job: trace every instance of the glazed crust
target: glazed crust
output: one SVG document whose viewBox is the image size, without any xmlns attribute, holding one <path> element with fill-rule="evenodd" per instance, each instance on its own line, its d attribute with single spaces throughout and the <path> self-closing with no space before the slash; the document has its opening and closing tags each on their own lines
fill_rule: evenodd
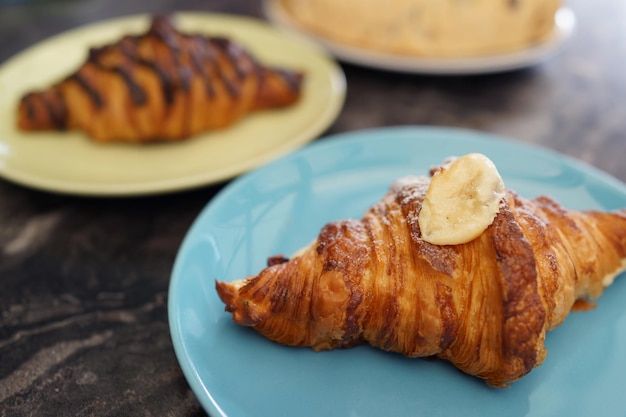
<svg viewBox="0 0 626 417">
<path fill-rule="evenodd" d="M 90 50 L 88 59 L 76 72 L 44 91 L 27 93 L 20 101 L 17 114 L 18 127 L 23 130 L 52 130 L 81 129 L 97 141 L 145 142 L 159 140 L 180 140 L 210 129 L 217 129 L 229 126 L 251 111 L 291 105 L 299 99 L 304 75 L 300 72 L 265 67 L 240 45 L 225 38 L 178 33 L 168 16 L 156 16 L 146 34 L 124 37 L 116 43 Z"/>
<path fill-rule="evenodd" d="M 509 189 L 494 222 L 477 238 L 465 244 L 450 246 L 432 245 L 422 239 L 417 220 L 428 182 L 426 178 L 408 178 L 396 182 L 385 197 L 367 212 L 361 220 L 347 220 L 326 224 L 314 244 L 292 259 L 274 263 L 254 277 L 232 283 L 216 282 L 217 291 L 236 323 L 252 327 L 261 334 L 280 343 L 322 350 L 347 347 L 363 343 L 411 357 L 435 356 L 449 361 L 464 372 L 485 379 L 489 385 L 501 387 L 520 378 L 542 363 L 546 355 L 545 334 L 564 320 L 577 299 L 599 296 L 616 272 L 623 268 L 626 255 L 626 213 L 578 212 L 565 209 L 546 196 L 527 201 Z"/>
</svg>

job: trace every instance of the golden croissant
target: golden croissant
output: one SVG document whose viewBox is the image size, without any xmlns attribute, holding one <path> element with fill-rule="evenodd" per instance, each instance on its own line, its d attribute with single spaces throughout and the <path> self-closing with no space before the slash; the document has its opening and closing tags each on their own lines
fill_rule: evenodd
<svg viewBox="0 0 626 417">
<path fill-rule="evenodd" d="M 279 256 L 268 258 L 268 266 L 256 276 L 230 283 L 216 281 L 217 292 L 236 323 L 251 327 L 263 336 L 282 344 L 311 347 L 315 350 L 342 348 L 364 343 L 411 357 L 437 357 L 448 361 L 465 373 L 482 378 L 491 386 L 502 387 L 521 378 L 546 358 L 545 333 L 561 324 L 577 301 L 597 298 L 626 266 L 626 210 L 611 212 L 567 210 L 550 198 L 543 196 L 528 200 L 506 188 L 499 210 L 492 223 L 475 239 L 459 245 L 433 245 L 422 239 L 418 219 L 430 178 L 411 177 L 394 183 L 384 198 L 367 211 L 362 219 L 333 222 L 323 227 L 316 241 L 290 259 Z"/>
<path fill-rule="evenodd" d="M 26 94 L 20 101 L 17 114 L 18 127 L 23 130 L 53 130 L 80 129 L 98 141 L 144 142 L 158 140 L 179 140 L 207 130 L 227 127 L 251 111 L 292 105 L 300 98 L 303 76 L 301 72 L 265 67 L 240 45 L 225 38 L 178 33 L 168 17 L 156 16 L 146 34 L 125 37 L 113 44 L 91 49 L 87 60 L 76 72 L 46 90 Z"/>
</svg>

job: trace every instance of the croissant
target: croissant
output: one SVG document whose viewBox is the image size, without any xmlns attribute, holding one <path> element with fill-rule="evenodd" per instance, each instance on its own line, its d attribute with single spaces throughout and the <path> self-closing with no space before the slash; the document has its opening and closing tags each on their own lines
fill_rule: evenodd
<svg viewBox="0 0 626 417">
<path fill-rule="evenodd" d="M 91 49 L 87 60 L 77 71 L 44 91 L 30 92 L 21 98 L 17 113 L 18 127 L 23 130 L 54 130 L 77 129 L 84 131 L 97 141 L 144 142 L 158 140 L 179 140 L 207 130 L 227 127 L 251 111 L 291 105 L 299 99 L 303 80 L 303 72 L 265 67 L 240 45 L 228 39 L 181 33 L 176 30 L 168 16 L 155 16 L 146 34 L 125 37 L 113 44 Z"/>
<path fill-rule="evenodd" d="M 626 210 L 611 212 L 567 210 L 549 197 L 541 196 L 529 201 L 507 188 L 492 223 L 475 239 L 459 245 L 433 245 L 423 239 L 418 220 L 430 178 L 410 177 L 395 182 L 384 197 L 364 214 L 363 219 L 332 222 L 323 227 L 316 241 L 290 259 L 279 255 L 268 258 L 268 266 L 255 276 L 230 283 L 216 280 L 216 291 L 237 324 L 251 327 L 260 334 L 281 344 L 312 347 L 315 351 L 349 347 L 364 343 L 411 357 L 434 357 L 447 360 L 463 372 L 484 379 L 490 386 L 503 387 L 525 375 L 545 360 L 546 350 L 544 343 L 546 333 L 561 324 L 577 301 L 596 299 L 626 266 Z"/>
</svg>

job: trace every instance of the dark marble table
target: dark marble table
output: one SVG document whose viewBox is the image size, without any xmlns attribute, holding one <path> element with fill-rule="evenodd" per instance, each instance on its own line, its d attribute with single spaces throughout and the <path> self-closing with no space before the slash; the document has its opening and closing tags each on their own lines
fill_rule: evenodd
<svg viewBox="0 0 626 417">
<path fill-rule="evenodd" d="M 75 416 L 182 416 L 205 415 L 182 375 L 171 344 L 167 319 L 167 293 L 172 265 L 181 242 L 193 219 L 224 184 L 166 195 L 136 198 L 92 198 L 64 196 L 33 190 L 0 180 L 0 416 L 70 415 Z M 577 15 L 577 32 L 556 57 L 531 69 L 492 75 L 453 77 L 436 77 L 390 73 L 344 64 L 349 89 L 343 111 L 327 133 L 392 125 L 437 125 L 470 128 L 501 134 L 518 141 L 537 144 L 583 160 L 626 182 L 626 60 L 625 3 L 611 0 L 574 0 L 567 2 Z M 78 25 L 127 14 L 181 10 L 202 10 L 261 16 L 257 2 L 244 0 L 130 0 L 52 0 L 9 2 L 0 0 L 0 62 L 41 39 Z"/>
</svg>

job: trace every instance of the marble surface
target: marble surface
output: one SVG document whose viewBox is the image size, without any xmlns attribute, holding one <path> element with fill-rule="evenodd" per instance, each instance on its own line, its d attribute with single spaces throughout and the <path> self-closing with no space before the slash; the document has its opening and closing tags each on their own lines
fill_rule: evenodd
<svg viewBox="0 0 626 417">
<path fill-rule="evenodd" d="M 169 195 L 135 198 L 81 198 L 41 192 L 0 180 L 0 416 L 72 415 L 79 416 L 201 416 L 205 414 L 186 383 L 174 355 L 167 322 L 167 292 L 172 265 L 182 239 L 198 213 L 224 184 Z M 626 2 L 572 0 L 567 3 L 578 16 L 575 35 L 555 57 L 531 69 L 484 76 L 436 77 L 390 73 L 344 64 L 349 89 L 344 109 L 327 134 L 372 127 L 410 124 L 462 127 L 497 133 L 519 141 L 541 145 L 597 166 L 620 180 L 626 182 L 626 77 L 623 72 L 626 61 Z M 16 2 L 0 1 L 0 63 L 31 44 L 67 29 L 106 18 L 137 13 L 182 10 L 204 10 L 260 16 L 259 3 L 249 0 L 168 1 L 164 0 L 35 0 Z"/>
</svg>

